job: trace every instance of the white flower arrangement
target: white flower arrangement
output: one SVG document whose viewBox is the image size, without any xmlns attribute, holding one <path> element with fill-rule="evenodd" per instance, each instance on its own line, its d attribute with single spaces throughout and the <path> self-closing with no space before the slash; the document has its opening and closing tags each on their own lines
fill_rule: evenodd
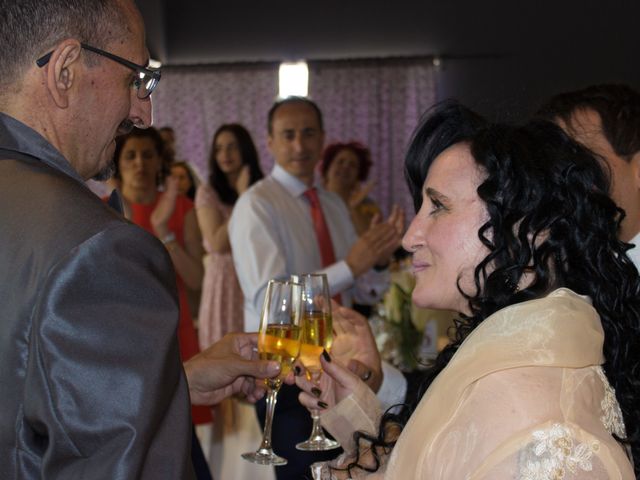
<svg viewBox="0 0 640 480">
<path fill-rule="evenodd" d="M 383 359 L 391 363 L 401 370 L 407 372 L 427 368 L 431 363 L 437 354 L 438 340 L 438 322 L 452 318 L 450 313 L 418 308 L 414 306 L 411 297 L 415 282 L 414 277 L 406 264 L 391 272 L 392 280 L 391 286 L 370 321 L 376 340 L 377 345 Z"/>
</svg>

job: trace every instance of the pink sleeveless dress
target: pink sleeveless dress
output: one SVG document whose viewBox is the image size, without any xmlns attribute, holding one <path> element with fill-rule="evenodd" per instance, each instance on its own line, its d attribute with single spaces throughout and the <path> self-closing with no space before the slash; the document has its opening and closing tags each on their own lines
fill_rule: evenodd
<svg viewBox="0 0 640 480">
<path fill-rule="evenodd" d="M 199 327 L 198 332 L 200 348 L 204 349 L 230 332 L 240 332 L 244 331 L 243 306 L 243 295 L 236 275 L 231 252 L 221 253 L 214 252 L 206 240 L 203 240 L 203 245 L 207 254 L 205 261 L 205 271 L 202 288 L 202 293 L 198 318 Z M 209 184 L 203 184 L 198 188 L 195 201 L 196 209 L 205 207 L 217 209 L 227 221 L 231 214 L 232 207 L 221 202 L 217 194 Z"/>
</svg>

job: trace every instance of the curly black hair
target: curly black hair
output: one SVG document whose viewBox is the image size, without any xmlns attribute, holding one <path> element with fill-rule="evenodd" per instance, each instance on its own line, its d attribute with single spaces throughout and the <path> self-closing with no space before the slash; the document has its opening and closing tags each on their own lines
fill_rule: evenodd
<svg viewBox="0 0 640 480">
<path fill-rule="evenodd" d="M 405 162 L 405 173 L 417 210 L 422 203 L 422 187 L 428 171 L 435 158 L 447 148 L 461 142 L 467 143 L 476 162 L 485 175 L 476 191 L 486 206 L 489 219 L 478 231 L 478 238 L 490 251 L 474 270 L 475 290 L 471 293 L 459 289 L 468 302 L 470 315 L 459 315 L 452 332 L 452 341 L 438 356 L 433 367 L 427 371 L 416 398 L 410 399 L 397 414 L 388 412 L 383 415 L 377 436 L 355 432 L 356 444 L 371 447 L 378 466 L 379 455 L 393 447 L 396 441 L 387 441 L 385 433 L 393 426 L 403 428 L 424 392 L 448 363 L 467 336 L 486 318 L 506 306 L 541 297 L 560 287 L 566 287 L 581 295 L 589 296 L 600 317 L 605 335 L 603 368 L 621 407 L 627 435 L 622 441 L 630 445 L 635 462 L 636 475 L 640 474 L 640 409 L 636 395 L 640 390 L 640 278 L 635 267 L 625 253 L 630 247 L 615 235 L 624 212 L 609 198 L 609 173 L 604 165 L 587 150 L 572 140 L 556 125 L 547 121 L 532 121 L 520 127 L 485 123 L 477 114 L 454 102 L 437 105 L 422 122 L 414 134 Z M 516 288 L 525 272 L 532 282 L 525 288 Z M 346 468 L 371 470 L 360 465 L 357 460 Z"/>
</svg>

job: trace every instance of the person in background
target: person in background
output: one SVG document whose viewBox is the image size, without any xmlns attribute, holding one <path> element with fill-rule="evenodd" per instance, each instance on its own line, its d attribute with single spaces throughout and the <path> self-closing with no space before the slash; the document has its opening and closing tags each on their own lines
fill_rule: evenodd
<svg viewBox="0 0 640 480">
<path fill-rule="evenodd" d="M 184 195 L 192 201 L 195 201 L 195 195 L 198 184 L 197 177 L 190 165 L 186 162 L 182 161 L 172 162 L 170 169 L 170 175 L 174 178 L 177 183 L 177 187 L 178 195 Z M 201 288 L 195 289 L 186 286 L 186 291 L 189 309 L 190 312 L 197 313 L 200 307 L 201 292 Z M 196 319 L 196 324 L 198 323 Z"/>
<path fill-rule="evenodd" d="M 640 271 L 640 93 L 625 85 L 615 84 L 604 84 L 588 87 L 581 90 L 557 94 L 538 110 L 538 116 L 556 122 L 574 139 L 588 148 L 607 163 L 612 177 L 612 198 L 626 213 L 621 225 L 619 234 L 621 239 L 634 245 L 627 253 Z"/>
<path fill-rule="evenodd" d="M 173 128 L 169 126 L 164 126 L 157 129 L 163 141 L 164 147 L 164 152 L 170 152 L 175 153 L 175 132 Z"/>
<path fill-rule="evenodd" d="M 120 180 L 123 200 L 130 214 L 130 220 L 158 238 L 165 246 L 171 257 L 177 276 L 181 315 L 178 332 L 183 360 L 187 360 L 199 351 L 196 335 L 184 294 L 185 285 L 194 289 L 200 288 L 203 276 L 201 239 L 193 204 L 187 197 L 178 194 L 178 182 L 168 175 L 165 192 L 158 192 L 158 185 L 162 169 L 162 141 L 156 129 L 150 127 L 144 130 L 136 129 L 125 135 L 118 138 L 114 155 L 116 170 L 114 176 Z M 195 415 L 194 419 L 198 424 L 199 416 Z"/>
<path fill-rule="evenodd" d="M 479 116 L 455 102 L 445 102 L 429 113 L 415 132 L 404 165 L 417 213 L 403 239 L 403 247 L 411 253 L 416 283 L 412 297 L 417 306 L 459 311 L 452 342 L 439 354 L 433 367 L 425 373 L 422 398 L 397 414 L 382 414 L 373 397 L 361 380 L 326 354 L 321 361 L 325 372 L 320 398 L 314 395 L 303 375 L 296 378 L 305 391 L 300 400 L 310 408 L 325 407 L 321 424 L 342 441 L 348 454 L 333 465 L 314 466 L 314 479 L 366 478 L 443 480 L 469 478 L 493 480 L 521 479 L 632 480 L 640 470 L 640 409 L 636 398 L 640 385 L 640 276 L 625 252 L 629 245 L 616 238 L 622 212 L 608 196 L 609 178 L 600 162 L 551 122 L 538 120 L 520 127 L 486 124 Z"/>
<path fill-rule="evenodd" d="M 373 183 L 362 184 L 367 180 L 372 163 L 370 150 L 358 142 L 350 142 L 346 143 L 333 143 L 325 148 L 320 166 L 323 185 L 326 189 L 338 195 L 343 201 L 347 207 L 357 235 L 362 235 L 369 227 L 373 219 L 381 216 L 381 211 L 378 205 L 368 195 L 373 187 Z M 368 318 L 372 314 L 373 305 L 354 302 L 352 306 L 358 312 Z"/>
<path fill-rule="evenodd" d="M 197 178 L 191 167 L 187 162 L 182 161 L 172 162 L 170 169 L 170 175 L 176 179 L 177 183 L 178 194 L 183 195 L 193 201 L 195 200 L 195 196 L 198 185 Z"/>
<path fill-rule="evenodd" d="M 164 167 L 167 171 L 176 159 L 176 148 L 175 144 L 176 140 L 175 136 L 175 132 L 173 128 L 169 126 L 162 126 L 158 131 L 163 141 L 163 150 L 162 155 L 164 162 Z"/>
<path fill-rule="evenodd" d="M 256 148 L 247 129 L 238 123 L 222 124 L 214 133 L 208 163 L 210 175 L 207 183 L 202 183 L 198 188 L 196 196 L 196 213 L 203 239 L 203 245 L 206 252 L 205 269 L 198 321 L 199 326 L 198 333 L 201 348 L 206 348 L 229 332 L 244 331 L 243 296 L 234 268 L 227 228 L 230 216 L 238 197 L 254 183 L 263 177 Z M 211 440 L 210 465 L 215 477 L 224 478 L 251 479 L 264 470 L 244 462 L 238 463 L 239 454 L 254 447 L 246 438 L 259 437 L 259 428 L 254 408 L 242 400 L 230 399 L 216 407 Z"/>
<path fill-rule="evenodd" d="M 235 267 L 244 296 L 245 331 L 256 331 L 267 283 L 270 279 L 300 273 L 322 272 L 327 274 L 331 295 L 339 295 L 344 305 L 351 305 L 354 298 L 361 303 L 376 303 L 388 286 L 388 262 L 393 251 L 398 247 L 403 227 L 403 214 L 396 207 L 387 221 L 374 223 L 364 235 L 357 237 L 346 206 L 340 198 L 315 183 L 315 171 L 321 156 L 324 140 L 324 132 L 321 111 L 315 103 L 305 97 L 291 97 L 275 102 L 267 115 L 268 145 L 276 163 L 271 174 L 255 184 L 238 199 L 229 222 L 229 233 Z M 294 444 L 306 440 L 311 430 L 310 414 L 298 404 L 298 388 L 284 386 L 279 394 L 273 431 L 273 446 L 289 461 L 288 465 L 276 468 L 277 479 L 299 479 L 308 474 L 308 467 L 315 460 L 328 457 L 332 452 L 309 453 L 296 450 Z M 378 365 L 369 365 L 365 376 L 372 387 L 384 398 L 392 403 L 403 400 L 407 384 L 400 372 L 385 364 L 384 370 Z M 257 406 L 259 417 L 264 420 L 265 405 L 263 401 Z"/>
<path fill-rule="evenodd" d="M 238 197 L 248 189 L 250 185 L 264 177 L 260 168 L 257 150 L 248 131 L 240 124 L 226 124 L 219 127 L 214 134 L 209 159 L 209 181 L 198 188 L 196 198 L 196 213 L 203 239 L 203 244 L 207 254 L 202 296 L 199 315 L 199 339 L 201 348 L 205 348 L 229 332 L 244 331 L 243 308 L 244 299 L 234 268 L 228 232 L 228 222 Z"/>
<path fill-rule="evenodd" d="M 333 143 L 325 148 L 320 166 L 324 187 L 329 191 L 336 193 L 346 204 L 357 234 L 362 235 L 369 227 L 373 218 L 381 213 L 379 206 L 368 196 L 373 188 L 374 183 L 363 184 L 367 179 L 372 163 L 370 150 L 358 142 L 350 142 L 346 143 Z"/>
<path fill-rule="evenodd" d="M 86 179 L 104 180 L 112 174 L 116 136 L 151 125 L 152 111 L 150 96 L 159 82 L 160 71 L 148 69 L 143 19 L 132 0 L 0 0 L 0 204 L 0 351 L 3 357 L 0 372 L 0 477 L 4 480 L 69 479 L 90 478 L 156 480 L 194 479 L 189 453 L 192 430 L 189 412 L 189 396 L 194 404 L 211 405 L 239 391 L 254 401 L 264 395 L 249 376 L 272 377 L 280 372 L 277 363 L 252 360 L 257 337 L 249 334 L 228 336 L 181 365 L 176 331 L 179 317 L 174 268 L 164 246 L 154 237 L 125 219 L 85 187 Z"/>
<path fill-rule="evenodd" d="M 187 197 L 178 194 L 178 180 L 170 175 L 166 177 L 165 192 L 158 191 L 163 165 L 161 154 L 163 150 L 162 140 L 156 129 L 150 127 L 144 130 L 136 129 L 118 139 L 114 155 L 116 168 L 115 177 L 120 180 L 123 202 L 132 222 L 156 236 L 165 246 L 171 258 L 176 272 L 180 310 L 180 319 L 178 331 L 182 361 L 188 360 L 200 351 L 188 303 L 186 288 L 200 289 L 203 275 L 201 237 L 192 203 Z M 210 411 L 207 407 L 192 407 L 192 414 L 194 425 L 210 423 L 212 419 Z"/>
</svg>

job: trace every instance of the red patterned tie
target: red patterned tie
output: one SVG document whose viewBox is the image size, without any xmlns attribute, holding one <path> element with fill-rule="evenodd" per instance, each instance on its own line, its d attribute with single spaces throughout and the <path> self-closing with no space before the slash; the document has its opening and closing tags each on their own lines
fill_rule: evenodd
<svg viewBox="0 0 640 480">
<path fill-rule="evenodd" d="M 321 255 L 322 266 L 325 267 L 333 264 L 336 260 L 329 229 L 324 216 L 317 192 L 316 188 L 313 187 L 304 192 L 304 196 L 310 201 L 310 210 L 315 232 Z M 339 293 L 333 297 L 338 303 L 342 303 Z"/>
</svg>

